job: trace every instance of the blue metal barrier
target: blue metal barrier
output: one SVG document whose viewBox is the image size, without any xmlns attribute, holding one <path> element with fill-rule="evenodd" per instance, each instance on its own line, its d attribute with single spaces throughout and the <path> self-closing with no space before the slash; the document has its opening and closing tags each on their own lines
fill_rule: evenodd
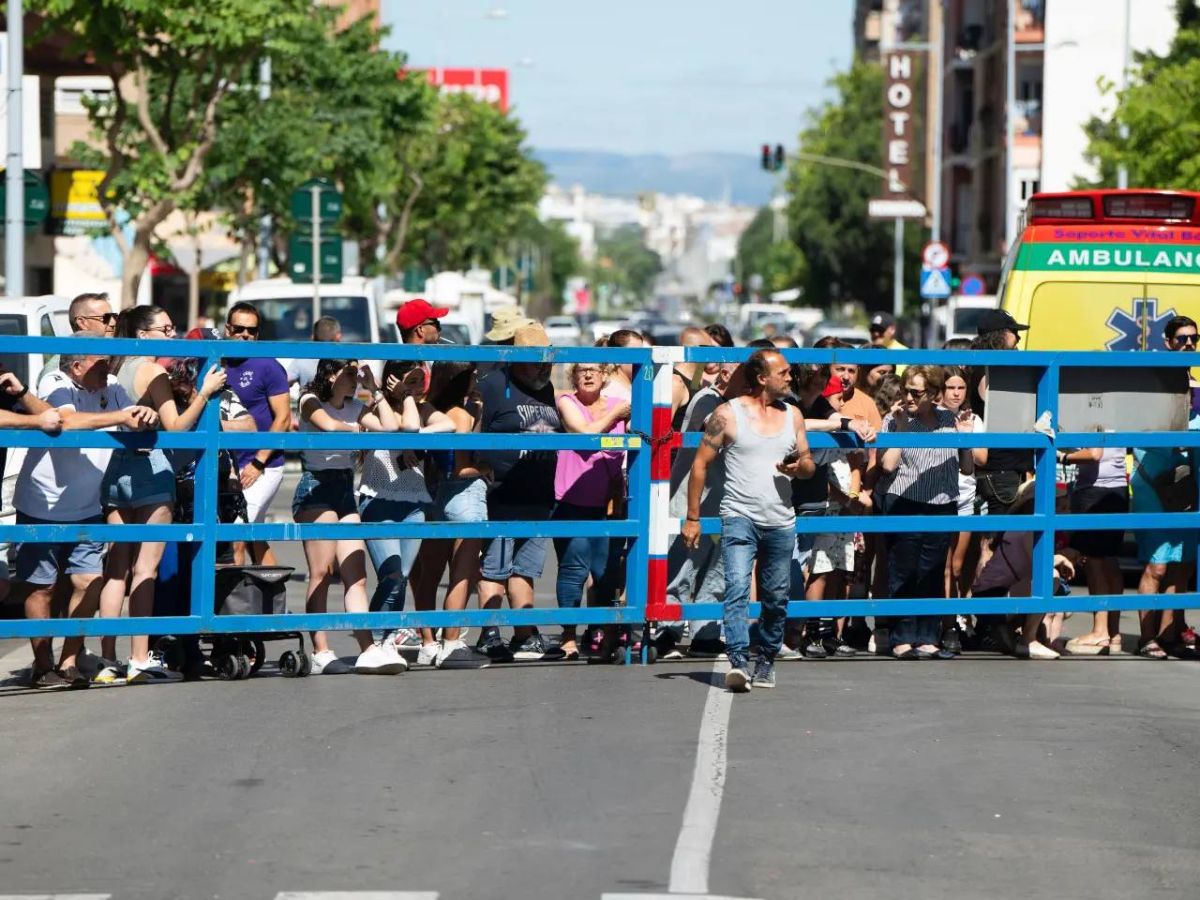
<svg viewBox="0 0 1200 900">
<path fill-rule="evenodd" d="M 717 604 L 666 605 L 664 596 L 650 596 L 648 542 L 651 526 L 650 464 L 653 380 L 659 367 L 648 349 L 536 348 L 341 344 L 338 356 L 368 360 L 460 360 L 497 363 L 533 362 L 633 364 L 635 374 L 629 435 L 361 434 L 221 433 L 216 404 L 210 404 L 196 430 L 188 433 L 73 432 L 52 436 L 26 431 L 0 431 L 0 447 L 92 447 L 149 446 L 198 450 L 194 522 L 165 525 L 0 525 L 0 541 L 58 542 L 79 540 L 180 542 L 192 558 L 190 615 L 154 618 L 154 632 L 179 634 L 574 623 L 582 616 L 577 609 L 486 610 L 217 616 L 214 609 L 217 542 L 389 537 L 452 538 L 456 537 L 595 536 L 631 538 L 625 606 L 589 608 L 585 618 L 596 623 L 640 623 L 650 619 L 710 619 L 722 616 Z M 359 449 L 621 449 L 628 454 L 629 496 L 624 520 L 560 522 L 309 524 L 219 524 L 216 515 L 218 449 Z M 1155 596 L 1052 596 L 1052 556 L 1055 531 L 1163 528 L 1200 531 L 1200 513 L 1097 515 L 1059 515 L 1054 512 L 1055 449 L 1103 446 L 1200 447 L 1200 432 L 1041 434 L 996 432 L 984 434 L 885 434 L 875 447 L 997 447 L 1033 449 L 1038 479 L 1032 515 L 974 517 L 838 516 L 837 531 L 1019 531 L 1035 533 L 1032 597 L 814 602 L 792 601 L 789 615 L 808 617 L 1179 608 L 1200 605 L 1200 592 Z M 843 350 L 785 351 L 792 363 L 917 364 L 1039 368 L 1037 412 L 1057 424 L 1059 371 L 1068 366 L 1140 367 L 1187 366 L 1189 354 Z M 201 358 L 209 368 L 222 357 L 319 358 L 331 352 L 329 346 L 307 342 L 252 342 L 0 337 L 0 353 L 83 353 Z M 146 620 L 120 619 L 0 621 L 0 637 L 140 634 L 151 628 Z M 747 349 L 679 348 L 675 360 L 700 363 L 742 361 L 753 351 Z M 816 448 L 860 446 L 851 435 L 811 434 L 809 443 Z M 829 530 L 830 519 L 797 521 L 798 534 Z M 719 532 L 719 520 L 704 519 L 704 532 Z M 699 434 L 684 435 L 684 446 L 696 446 Z"/>
</svg>

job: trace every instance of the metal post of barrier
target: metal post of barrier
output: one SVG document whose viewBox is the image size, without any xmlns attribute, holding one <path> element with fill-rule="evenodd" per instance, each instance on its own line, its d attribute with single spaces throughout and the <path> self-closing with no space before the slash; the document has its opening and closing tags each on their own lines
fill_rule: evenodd
<svg viewBox="0 0 1200 900">
<path fill-rule="evenodd" d="M 1034 533 L 1031 591 L 1032 596 L 1048 604 L 1053 594 L 1053 565 L 1055 534 L 1057 463 L 1055 442 L 1051 438 L 1044 447 L 1035 450 L 1035 468 L 1034 515 L 1038 521 L 1037 529 Z M 1043 368 L 1038 379 L 1036 395 L 1036 421 L 1046 421 L 1052 431 L 1058 427 L 1059 364 L 1055 359 Z"/>
<path fill-rule="evenodd" d="M 630 543 L 626 563 L 626 606 L 641 610 L 640 618 L 643 623 L 641 662 L 647 662 L 649 638 L 649 618 L 646 612 L 649 604 L 648 582 L 650 551 L 648 544 L 652 539 L 653 529 L 648 530 L 635 536 Z M 653 447 L 645 444 L 641 438 L 631 436 L 628 440 L 627 460 L 628 494 L 625 518 L 643 522 L 649 521 L 653 502 L 651 491 L 651 466 Z M 651 395 L 654 367 L 648 360 L 633 367 L 630 432 L 652 433 L 652 418 Z"/>
<path fill-rule="evenodd" d="M 675 618 L 666 600 L 668 550 L 672 539 L 679 534 L 679 522 L 672 519 L 669 509 L 670 493 L 670 476 L 673 452 L 681 445 L 680 436 L 672 434 L 672 377 L 675 363 L 684 360 L 683 348 L 667 347 L 653 347 L 652 352 L 652 442 L 649 523 L 649 543 L 647 617 L 652 622 Z"/>
<path fill-rule="evenodd" d="M 199 543 L 190 555 L 192 561 L 190 611 L 191 616 L 199 618 L 199 631 L 207 631 L 215 614 L 215 584 L 217 529 L 218 520 L 219 440 L 220 430 L 219 403 L 209 402 L 205 408 L 198 429 L 205 439 L 195 466 L 193 523 L 199 534 Z M 202 383 L 204 376 L 218 361 L 209 355 L 198 374 L 198 384 Z"/>
</svg>

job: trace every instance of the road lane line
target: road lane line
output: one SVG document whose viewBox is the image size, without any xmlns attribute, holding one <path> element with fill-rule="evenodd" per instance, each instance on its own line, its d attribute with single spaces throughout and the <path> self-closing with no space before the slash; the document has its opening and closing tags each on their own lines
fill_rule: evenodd
<svg viewBox="0 0 1200 900">
<path fill-rule="evenodd" d="M 711 856 L 723 796 L 727 764 L 727 743 L 732 694 L 723 687 L 723 676 L 729 669 L 728 662 L 718 661 L 714 665 L 700 726 L 697 751 L 692 783 L 672 861 L 668 889 L 671 894 L 689 894 L 704 895 L 708 893 Z"/>
<path fill-rule="evenodd" d="M 47 894 L 0 894 L 0 900 L 110 900 L 112 894 L 78 893 L 59 893 Z M 3 665 L 6 658 L 0 658 L 0 665 Z"/>
<path fill-rule="evenodd" d="M 279 892 L 274 900 L 438 900 L 438 892 L 410 891 L 312 891 L 292 892 Z"/>
<path fill-rule="evenodd" d="M 605 893 L 600 900 L 751 900 L 751 898 L 739 898 L 720 895 L 681 893 Z"/>
</svg>

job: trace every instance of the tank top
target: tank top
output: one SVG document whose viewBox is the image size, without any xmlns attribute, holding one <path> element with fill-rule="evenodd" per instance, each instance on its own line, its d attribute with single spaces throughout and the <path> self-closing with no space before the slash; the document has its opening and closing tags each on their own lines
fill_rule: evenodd
<svg viewBox="0 0 1200 900">
<path fill-rule="evenodd" d="M 306 450 L 302 452 L 304 468 L 313 471 L 339 469 L 354 469 L 356 450 Z M 328 415 L 337 420 L 347 424 L 356 423 L 364 408 L 364 404 L 356 399 L 348 398 L 340 409 L 326 402 L 320 402 L 321 409 Z M 309 420 L 301 416 L 299 428 L 300 433 L 325 433 Z M 318 399 L 314 394 L 304 394 L 299 401 L 301 409 L 308 398 Z"/>
<path fill-rule="evenodd" d="M 401 450 L 372 450 L 364 460 L 359 492 L 363 496 L 387 500 L 416 503 L 428 503 L 432 501 L 426 482 L 423 462 L 414 467 L 404 465 Z"/>
<path fill-rule="evenodd" d="M 676 411 L 673 417 L 671 426 L 674 431 L 678 432 L 682 431 L 688 405 L 695 393 L 693 389 L 691 380 L 687 378 L 677 369 L 673 369 L 673 376 L 677 376 L 682 380 L 687 392 L 687 396 Z"/>
<path fill-rule="evenodd" d="M 152 406 L 145 394 L 137 391 L 134 386 L 137 374 L 143 364 L 155 361 L 149 356 L 124 357 L 116 376 L 118 383 L 122 386 L 135 404 L 141 405 Z"/>
<path fill-rule="evenodd" d="M 611 450 L 587 451 L 574 451 L 564 450 L 557 453 L 555 484 L 556 500 L 587 507 L 604 507 L 611 495 L 614 481 L 621 477 L 624 452 Z M 589 423 L 595 421 L 591 411 L 579 401 L 575 394 L 565 394 L 566 400 L 575 405 Z M 625 424 L 623 420 L 614 424 L 607 434 L 625 434 Z M 609 411 L 621 401 L 606 397 L 606 407 Z"/>
<path fill-rule="evenodd" d="M 734 414 L 737 433 L 735 439 L 724 448 L 725 470 L 724 494 L 720 506 L 720 517 L 742 517 L 763 528 L 795 527 L 795 516 L 792 501 L 791 479 L 777 471 L 776 465 L 796 448 L 795 432 L 797 412 L 790 406 L 783 407 L 787 414 L 783 424 L 775 435 L 763 436 L 754 431 L 742 399 L 734 399 L 727 404 Z"/>
</svg>

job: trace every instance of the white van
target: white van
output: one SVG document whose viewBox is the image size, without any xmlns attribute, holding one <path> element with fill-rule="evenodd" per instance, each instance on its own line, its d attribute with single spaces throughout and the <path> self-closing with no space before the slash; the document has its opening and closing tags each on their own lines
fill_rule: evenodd
<svg viewBox="0 0 1200 900">
<path fill-rule="evenodd" d="M 352 277 L 338 283 L 320 285 L 319 299 L 315 299 L 312 284 L 296 284 L 286 278 L 260 279 L 234 289 L 230 295 L 227 307 L 242 301 L 253 303 L 263 317 L 259 340 L 312 340 L 312 324 L 321 316 L 331 316 L 340 322 L 344 343 L 375 343 L 388 340 L 380 329 L 377 307 L 377 282 L 372 279 Z"/>
</svg>

